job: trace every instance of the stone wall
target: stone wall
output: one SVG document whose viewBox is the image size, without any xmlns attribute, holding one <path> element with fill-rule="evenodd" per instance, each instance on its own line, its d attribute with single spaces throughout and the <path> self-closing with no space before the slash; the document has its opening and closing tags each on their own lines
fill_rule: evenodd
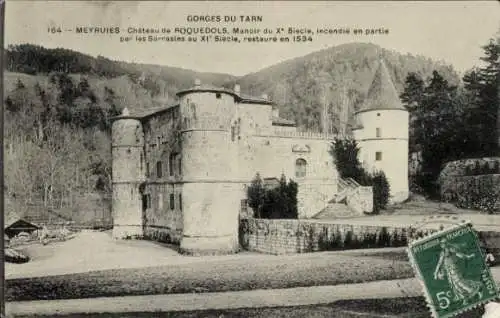
<svg viewBox="0 0 500 318">
<path fill-rule="evenodd" d="M 347 195 L 346 199 L 346 203 L 349 208 L 354 212 L 356 216 L 362 216 L 366 213 L 373 213 L 373 187 L 369 186 L 357 186 L 352 192 Z"/>
<path fill-rule="evenodd" d="M 476 167 L 480 167 L 489 166 L 492 172 L 495 166 L 500 162 L 500 158 L 496 157 L 491 158 L 484 158 L 460 160 L 447 163 L 445 167 L 441 172 L 439 178 L 440 190 L 442 199 L 449 202 L 453 202 L 461 207 L 466 208 L 478 209 L 491 211 L 500 211 L 500 173 L 472 175 L 467 174 L 475 174 Z"/>
<path fill-rule="evenodd" d="M 414 230 L 407 227 L 359 226 L 314 220 L 256 219 L 250 218 L 240 220 L 240 246 L 247 250 L 277 255 L 284 254 L 304 253 L 318 251 L 328 251 L 363 248 L 398 247 L 407 246 L 407 238 Z M 485 245 L 496 257 L 500 257 L 500 233 L 496 232 L 487 231 L 477 233 Z M 423 229 L 424 234 L 429 234 L 435 230 Z"/>
<path fill-rule="evenodd" d="M 308 220 L 262 219 L 245 219 L 240 221 L 240 243 L 243 249 L 272 254 L 289 254 L 322 251 L 362 248 L 391 247 L 407 246 L 407 237 L 410 231 L 406 228 L 400 227 L 360 226 Z"/>
</svg>

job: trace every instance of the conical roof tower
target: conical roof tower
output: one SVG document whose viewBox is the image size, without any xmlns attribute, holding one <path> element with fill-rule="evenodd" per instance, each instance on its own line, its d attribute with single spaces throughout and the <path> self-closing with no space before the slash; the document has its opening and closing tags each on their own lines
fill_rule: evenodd
<svg viewBox="0 0 500 318">
<path fill-rule="evenodd" d="M 389 110 L 393 109 L 398 110 L 406 110 L 401 101 L 391 78 L 388 70 L 382 58 L 380 58 L 379 66 L 375 74 L 366 98 L 362 107 L 357 113 L 374 110 Z"/>
</svg>

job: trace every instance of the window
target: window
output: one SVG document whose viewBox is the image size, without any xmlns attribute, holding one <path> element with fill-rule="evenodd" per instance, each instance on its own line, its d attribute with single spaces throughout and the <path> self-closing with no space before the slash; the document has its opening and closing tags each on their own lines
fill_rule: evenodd
<svg viewBox="0 0 500 318">
<path fill-rule="evenodd" d="M 243 199 L 242 201 L 241 199 L 241 212 L 246 213 L 247 213 L 248 209 L 248 201 L 247 199 Z"/>
<path fill-rule="evenodd" d="M 163 173 L 162 168 L 162 162 L 160 161 L 159 160 L 156 164 L 157 176 L 158 178 L 162 178 L 162 174 L 163 176 L 162 171 Z"/>
<path fill-rule="evenodd" d="M 144 212 L 147 209 L 151 208 L 151 198 L 150 194 L 145 194 L 143 195 L 142 196 L 142 208 Z"/>
<path fill-rule="evenodd" d="M 382 152 L 376 152 L 375 155 L 375 160 L 377 161 L 381 161 L 382 159 Z"/>
<path fill-rule="evenodd" d="M 377 113 L 378 118 L 380 115 L 380 113 Z"/>
<path fill-rule="evenodd" d="M 170 210 L 174 210 L 175 209 L 174 194 L 170 194 Z"/>
<path fill-rule="evenodd" d="M 149 163 L 146 163 L 146 177 L 149 177 L 150 172 L 150 168 Z"/>
<path fill-rule="evenodd" d="M 182 176 L 182 159 L 179 155 L 178 162 L 178 168 L 179 176 Z"/>
<path fill-rule="evenodd" d="M 306 176 L 306 172 L 307 164 L 306 160 L 300 158 L 296 160 L 296 174 L 295 172 L 296 177 L 301 178 Z"/>
<path fill-rule="evenodd" d="M 216 93 L 216 97 L 217 99 L 221 99 L 221 93 Z"/>
<path fill-rule="evenodd" d="M 376 128 L 376 137 L 379 138 L 381 137 L 381 129 L 380 128 Z"/>
<path fill-rule="evenodd" d="M 235 126 L 231 126 L 231 141 L 233 141 L 234 143 L 235 139 Z"/>
<path fill-rule="evenodd" d="M 163 208 L 163 196 L 160 192 L 160 194 L 158 194 L 158 210 L 162 210 Z"/>
<path fill-rule="evenodd" d="M 172 176 L 174 175 L 174 164 L 175 154 L 171 154 L 169 157 L 169 175 Z"/>
<path fill-rule="evenodd" d="M 183 194 L 179 193 L 179 199 L 178 197 L 179 203 L 179 208 L 182 212 L 182 195 Z"/>
</svg>

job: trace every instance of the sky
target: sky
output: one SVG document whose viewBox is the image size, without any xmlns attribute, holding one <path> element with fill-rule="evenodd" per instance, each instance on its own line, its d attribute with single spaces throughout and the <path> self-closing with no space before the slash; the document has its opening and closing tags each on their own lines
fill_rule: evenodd
<svg viewBox="0 0 500 318">
<path fill-rule="evenodd" d="M 31 43 L 50 48 L 61 47 L 74 50 L 94 56 L 101 55 L 115 60 L 182 67 L 202 72 L 212 72 L 242 75 L 254 72 L 285 60 L 344 43 L 358 42 L 371 43 L 405 54 L 421 55 L 450 64 L 461 73 L 480 63 L 479 59 L 483 53 L 481 47 L 500 30 L 500 2 L 496 1 L 389 2 L 355 1 L 304 2 L 296 1 L 283 2 L 231 1 L 224 2 L 206 1 L 202 2 L 172 1 L 29 1 L 7 0 L 5 23 L 5 45 Z M 341 35 L 313 35 L 312 42 L 266 43 L 226 43 L 136 42 L 135 36 L 127 33 L 128 28 L 168 28 L 173 29 L 182 27 L 243 28 L 258 28 L 262 33 L 264 28 L 269 28 L 275 32 L 276 28 L 310 28 L 316 32 L 317 28 L 349 28 L 352 33 Z M 260 16 L 263 22 L 189 22 L 188 16 L 238 16 L 243 16 Z M 120 27 L 120 34 L 76 34 L 76 27 Z M 387 29 L 389 34 L 367 35 L 354 35 L 352 30 L 361 29 Z M 51 27 L 61 28 L 62 32 L 53 34 L 47 30 Z M 120 37 L 132 36 L 132 41 L 120 42 Z"/>
</svg>

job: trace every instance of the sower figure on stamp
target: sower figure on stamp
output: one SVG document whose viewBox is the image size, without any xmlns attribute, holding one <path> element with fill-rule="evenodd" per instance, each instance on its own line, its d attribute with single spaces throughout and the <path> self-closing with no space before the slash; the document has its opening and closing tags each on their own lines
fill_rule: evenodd
<svg viewBox="0 0 500 318">
<path fill-rule="evenodd" d="M 481 286 L 480 282 L 475 281 L 464 278 L 459 269 L 457 263 L 458 259 L 472 259 L 476 254 L 469 254 L 469 255 L 462 253 L 456 245 L 446 242 L 446 240 L 441 240 L 440 244 L 442 249 L 434 274 L 434 279 L 437 280 L 447 279 L 454 294 L 454 300 L 458 301 L 462 300 L 464 305 L 476 295 L 480 298 L 482 297 Z"/>
</svg>

